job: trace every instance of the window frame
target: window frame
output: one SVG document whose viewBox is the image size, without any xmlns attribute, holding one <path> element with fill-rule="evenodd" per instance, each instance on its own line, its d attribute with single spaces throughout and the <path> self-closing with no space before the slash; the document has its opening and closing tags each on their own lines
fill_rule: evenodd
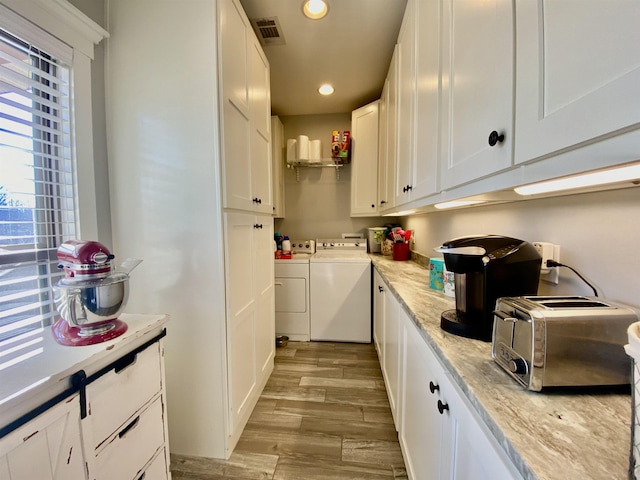
<svg viewBox="0 0 640 480">
<path fill-rule="evenodd" d="M 70 133 L 71 151 L 71 163 L 73 171 L 75 222 L 75 234 L 77 238 L 98 239 L 97 209 L 94 164 L 91 63 L 95 44 L 108 37 L 108 33 L 65 0 L 0 0 L 0 27 L 9 32 L 27 32 L 32 42 L 53 56 L 63 61 L 70 68 L 69 77 L 72 99 L 70 106 L 73 127 Z M 36 261 L 35 267 L 39 269 L 45 264 L 38 265 L 43 252 L 23 250 L 28 245 L 16 245 L 14 249 L 5 245 L 4 250 L 16 250 L 8 259 L 12 264 L 31 263 Z"/>
</svg>

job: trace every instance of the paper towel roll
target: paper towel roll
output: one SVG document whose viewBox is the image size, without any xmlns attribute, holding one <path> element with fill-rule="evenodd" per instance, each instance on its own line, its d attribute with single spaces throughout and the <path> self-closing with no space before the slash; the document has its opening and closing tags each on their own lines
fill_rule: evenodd
<svg viewBox="0 0 640 480">
<path fill-rule="evenodd" d="M 322 156 L 322 147 L 321 140 L 311 140 L 309 148 L 309 159 L 311 163 L 320 163 Z"/>
<path fill-rule="evenodd" d="M 298 135 L 296 143 L 296 156 L 298 161 L 303 162 L 307 162 L 309 159 L 309 140 L 308 136 L 304 135 Z"/>
<path fill-rule="evenodd" d="M 296 143 L 297 143 L 296 139 L 288 139 L 287 142 L 287 148 L 286 152 L 287 164 L 291 164 L 298 160 L 297 159 L 296 154 Z"/>
</svg>

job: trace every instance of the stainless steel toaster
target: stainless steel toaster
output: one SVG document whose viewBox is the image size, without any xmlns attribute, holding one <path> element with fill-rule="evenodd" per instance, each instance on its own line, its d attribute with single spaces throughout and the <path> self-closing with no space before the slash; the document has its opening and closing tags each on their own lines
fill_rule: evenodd
<svg viewBox="0 0 640 480">
<path fill-rule="evenodd" d="M 539 391 L 547 387 L 621 385 L 630 384 L 631 361 L 623 347 L 627 340 L 627 327 L 638 320 L 637 314 L 629 308 L 596 297 L 570 296 L 559 297 L 525 296 L 499 298 L 496 303 L 492 340 L 492 355 L 495 361 L 528 390 Z"/>
</svg>

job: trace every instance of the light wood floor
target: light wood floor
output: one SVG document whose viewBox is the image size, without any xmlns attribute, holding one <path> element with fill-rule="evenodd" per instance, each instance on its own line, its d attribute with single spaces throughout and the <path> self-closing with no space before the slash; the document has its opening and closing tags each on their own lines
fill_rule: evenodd
<svg viewBox="0 0 640 480">
<path fill-rule="evenodd" d="M 289 342 L 288 346 L 276 349 L 275 368 L 230 460 L 214 460 L 172 455 L 171 467 L 174 480 L 252 480 L 259 479 L 282 480 L 406 480 L 406 473 L 376 353 L 372 344 L 359 344 L 316 342 Z"/>
</svg>

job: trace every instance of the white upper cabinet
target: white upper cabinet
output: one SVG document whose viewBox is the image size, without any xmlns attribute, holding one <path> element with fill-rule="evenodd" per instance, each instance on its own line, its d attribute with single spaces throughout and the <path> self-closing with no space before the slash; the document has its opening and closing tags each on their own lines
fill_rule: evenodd
<svg viewBox="0 0 640 480">
<path fill-rule="evenodd" d="M 411 197 L 412 201 L 438 192 L 439 136 L 440 126 L 439 122 L 440 86 L 440 21 L 441 3 L 434 1 L 417 1 L 414 6 L 418 23 L 415 36 L 416 44 L 416 87 L 415 138 L 416 150 L 413 164 Z"/>
<path fill-rule="evenodd" d="M 445 190 L 491 174 L 512 166 L 513 134 L 514 44 L 513 40 L 514 2 L 507 0 L 489 0 L 481 2 L 470 0 L 444 0 L 442 6 L 442 114 L 440 123 L 442 148 L 441 165 L 441 188 Z"/>
<path fill-rule="evenodd" d="M 395 205 L 395 174 L 396 156 L 397 128 L 397 46 L 395 46 L 380 102 L 380 144 L 378 173 L 379 175 L 378 188 L 379 212 L 389 209 Z"/>
<path fill-rule="evenodd" d="M 273 214 L 275 218 L 285 218 L 285 197 L 284 174 L 284 134 L 283 125 L 278 116 L 271 116 L 272 154 L 272 177 L 273 199 Z"/>
<path fill-rule="evenodd" d="M 416 23 L 414 1 L 410 0 L 407 5 L 397 44 L 396 58 L 398 73 L 397 80 L 396 143 L 396 173 L 395 206 L 400 205 L 408 202 L 411 198 L 411 192 L 413 180 L 413 165 L 415 154 L 415 140 L 414 136 L 415 122 L 414 118 L 415 112 L 416 84 L 415 69 L 415 45 Z"/>
<path fill-rule="evenodd" d="M 640 122 L 640 2 L 633 0 L 564 0 L 560 1 L 520 0 L 517 2 L 516 31 L 517 54 L 516 127 L 515 162 L 521 163 L 583 144 L 601 140 L 603 136 L 614 135 Z M 626 147 L 619 153 L 624 161 L 638 159 L 637 143 L 627 142 Z"/>
<path fill-rule="evenodd" d="M 351 189 L 351 216 L 373 216 L 378 215 L 377 200 L 378 178 L 379 128 L 379 100 L 352 112 L 351 125 L 352 158 Z"/>
<path fill-rule="evenodd" d="M 220 11 L 220 41 L 222 82 L 221 97 L 223 118 L 222 123 L 223 140 L 222 159 L 224 198 L 224 207 L 271 214 L 272 210 L 270 114 L 270 101 L 269 64 L 240 4 L 233 0 L 222 0 Z"/>
</svg>

